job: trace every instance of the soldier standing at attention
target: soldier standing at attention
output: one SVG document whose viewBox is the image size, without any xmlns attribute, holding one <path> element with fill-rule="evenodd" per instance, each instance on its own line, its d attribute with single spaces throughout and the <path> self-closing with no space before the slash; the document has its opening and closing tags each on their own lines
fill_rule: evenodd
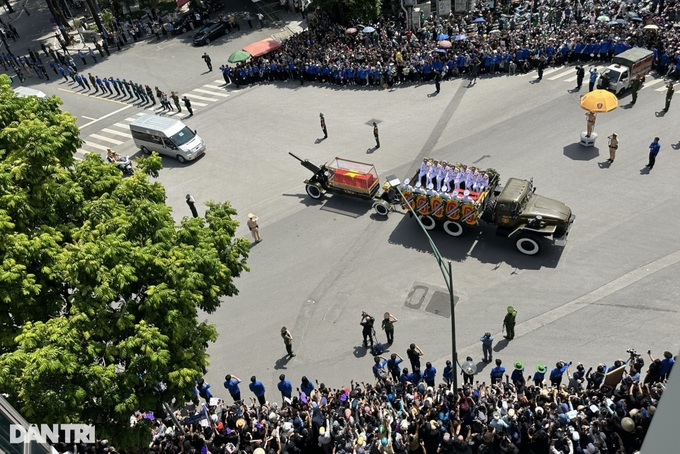
<svg viewBox="0 0 680 454">
<path fill-rule="evenodd" d="M 292 339 L 293 339 L 292 335 L 288 329 L 285 326 L 281 328 L 281 337 L 282 337 L 289 357 L 293 357 L 297 356 L 293 353 L 292 346 Z"/>
<path fill-rule="evenodd" d="M 631 83 L 632 89 L 632 99 L 631 104 L 633 105 L 636 103 L 638 95 L 638 91 L 640 90 L 641 86 L 641 81 L 639 77 L 635 77 L 632 81 Z"/>
<path fill-rule="evenodd" d="M 392 315 L 388 312 L 385 312 L 384 317 L 382 321 L 382 329 L 385 331 L 387 339 L 387 343 L 391 345 L 394 339 L 394 322 L 398 322 L 397 318 Z"/>
<path fill-rule="evenodd" d="M 576 89 L 580 91 L 583 81 L 585 73 L 585 71 L 582 65 L 577 65 L 576 67 L 577 81 L 576 79 L 577 85 Z"/>
<path fill-rule="evenodd" d="M 320 125 L 322 130 L 324 134 L 324 139 L 328 137 L 326 124 L 324 115 L 322 114 L 324 113 L 320 113 Z"/>
<path fill-rule="evenodd" d="M 511 306 L 508 306 L 506 315 L 503 322 L 503 327 L 502 329 L 506 331 L 505 339 L 511 340 L 514 339 L 514 327 L 515 327 L 517 311 Z"/>
<path fill-rule="evenodd" d="M 668 82 L 667 87 L 666 85 L 667 89 L 665 99 L 665 106 L 663 110 L 666 113 L 669 109 L 674 92 L 673 84 L 672 82 Z"/>
<path fill-rule="evenodd" d="M 608 143 L 609 149 L 610 157 L 607 161 L 611 163 L 614 161 L 617 148 L 618 148 L 618 137 L 616 133 L 614 132 L 608 137 L 609 141 L 609 145 Z"/>
<path fill-rule="evenodd" d="M 193 112 L 190 100 L 189 101 L 188 97 L 184 96 L 182 99 L 183 102 L 190 115 L 189 116 L 189 117 L 193 116 Z"/>
<path fill-rule="evenodd" d="M 262 242 L 262 239 L 259 232 L 258 217 L 252 213 L 248 213 L 248 219 L 247 224 L 249 228 L 256 243 Z"/>
<path fill-rule="evenodd" d="M 379 132 L 378 127 L 376 122 L 373 122 L 373 132 L 376 143 L 375 149 L 381 148 L 380 147 Z"/>
<path fill-rule="evenodd" d="M 195 206 L 195 200 L 190 194 L 186 194 L 186 202 L 190 209 L 193 217 L 195 218 L 199 216 L 197 210 Z"/>
<path fill-rule="evenodd" d="M 202 57 L 202 58 L 205 62 L 208 68 L 209 72 L 210 72 L 213 70 L 210 57 L 205 51 Z"/>
</svg>

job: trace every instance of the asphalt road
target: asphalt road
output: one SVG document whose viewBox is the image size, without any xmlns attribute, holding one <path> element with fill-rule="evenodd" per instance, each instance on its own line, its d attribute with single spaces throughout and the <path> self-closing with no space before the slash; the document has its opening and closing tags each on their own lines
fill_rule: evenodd
<svg viewBox="0 0 680 454">
<path fill-rule="evenodd" d="M 180 38 L 159 43 L 141 43 L 96 65 L 97 73 L 134 80 L 197 97 L 196 116 L 185 120 L 209 144 L 206 156 L 185 166 L 167 158 L 161 176 L 177 219 L 190 214 L 183 195 L 190 192 L 201 206 L 206 200 L 230 200 L 240 214 L 240 235 L 248 236 L 245 214 L 251 211 L 259 215 L 263 242 L 252 247 L 249 272 L 237 281 L 240 296 L 226 300 L 218 312 L 200 316 L 217 325 L 221 338 L 209 348 L 213 360 L 206 379 L 218 388 L 226 372 L 246 380 L 255 373 L 273 394 L 277 376 L 284 371 L 295 385 L 303 374 L 335 387 L 355 379 L 370 380 L 372 360 L 361 344 L 360 313 L 365 310 L 378 318 L 387 310 L 399 319 L 392 351 L 404 355 L 409 343 L 416 342 L 440 371 L 451 352 L 450 315 L 445 284 L 428 244 L 414 220 L 395 212 L 387 219 L 374 217 L 369 203 L 336 196 L 318 203 L 305 196 L 303 181 L 309 174 L 288 152 L 321 164 L 336 156 L 374 163 L 381 175 L 409 176 L 424 156 L 495 168 L 503 177 L 533 178 L 538 193 L 566 202 L 577 216 L 566 248 L 549 248 L 534 259 L 520 255 L 509 241 L 496 236 L 488 225 L 454 240 L 438 230 L 431 234 L 443 257 L 452 260 L 455 286 L 458 357 L 481 359 L 480 335 L 489 330 L 500 340 L 501 324 L 508 304 L 518 309 L 516 340 L 496 342 L 496 355 L 508 366 L 521 359 L 530 371 L 538 363 L 554 364 L 558 360 L 583 361 L 586 366 L 626 357 L 626 348 L 650 349 L 659 357 L 664 350 L 678 351 L 678 274 L 680 255 L 675 225 L 680 221 L 679 187 L 674 184 L 680 159 L 677 105 L 661 115 L 664 97 L 662 81 L 649 80 L 634 108 L 628 108 L 629 95 L 621 100 L 622 108 L 598 117 L 595 130 L 601 135 L 593 149 L 577 145 L 586 121 L 573 89 L 575 76 L 573 68 L 547 69 L 541 83 L 533 83 L 534 75 L 480 79 L 475 86 L 459 80 L 445 82 L 435 97 L 433 85 L 409 86 L 388 90 L 342 88 L 289 82 L 239 89 L 221 86 L 219 72 L 206 73 L 200 55 L 204 52 Z M 137 151 L 126 133 L 127 123 L 140 114 L 155 111 L 118 99 L 104 100 L 74 92 L 74 86 L 54 81 L 34 87 L 63 98 L 65 108 L 77 116 L 86 150 L 100 152 L 108 145 L 127 155 Z M 247 31 L 209 46 L 215 68 L 234 50 L 281 29 Z M 657 134 L 663 144 L 655 169 L 645 172 L 648 145 Z M 279 331 L 283 324 L 292 330 L 297 357 L 287 361 Z M 607 165 L 606 136 L 616 131 L 621 142 L 615 164 Z M 372 120 L 378 121 L 382 147 L 373 151 Z M 330 137 L 323 141 L 318 114 L 324 112 Z M 480 381 L 488 381 L 488 369 L 480 371 Z"/>
</svg>

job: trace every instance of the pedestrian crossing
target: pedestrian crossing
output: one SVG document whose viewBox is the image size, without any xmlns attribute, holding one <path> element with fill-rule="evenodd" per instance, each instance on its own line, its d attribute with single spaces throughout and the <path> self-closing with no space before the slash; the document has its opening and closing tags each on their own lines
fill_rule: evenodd
<svg viewBox="0 0 680 454">
<path fill-rule="evenodd" d="M 560 82 L 575 84 L 576 80 L 576 70 L 574 66 L 561 66 L 561 67 L 546 69 L 543 74 L 543 79 L 551 81 L 562 81 Z M 641 90 L 652 89 L 656 92 L 662 92 L 666 91 L 665 80 L 663 77 L 655 77 L 647 74 Z M 587 91 L 589 82 L 589 76 L 588 71 L 592 66 L 585 67 L 586 73 L 583 82 L 583 88 Z M 516 77 L 529 77 L 533 78 L 537 77 L 537 72 L 533 70 L 528 73 L 518 73 Z M 609 64 L 604 65 L 593 65 L 601 73 Z"/>
<path fill-rule="evenodd" d="M 181 101 L 182 112 L 178 111 L 172 102 L 173 111 L 164 110 L 156 99 L 156 105 L 138 105 L 136 98 L 126 102 L 139 106 L 142 111 L 120 121 L 106 126 L 94 133 L 82 138 L 83 142 L 82 146 L 76 151 L 75 158 L 83 160 L 88 153 L 98 153 L 104 160 L 108 147 L 123 155 L 135 153 L 134 146 L 131 142 L 132 138 L 129 126 L 136 118 L 143 115 L 153 113 L 169 117 L 175 117 L 181 119 L 188 114 Z M 216 80 L 185 93 L 179 94 L 180 99 L 185 96 L 190 100 L 194 114 L 216 102 L 223 101 L 231 96 L 230 87 L 221 80 Z"/>
</svg>

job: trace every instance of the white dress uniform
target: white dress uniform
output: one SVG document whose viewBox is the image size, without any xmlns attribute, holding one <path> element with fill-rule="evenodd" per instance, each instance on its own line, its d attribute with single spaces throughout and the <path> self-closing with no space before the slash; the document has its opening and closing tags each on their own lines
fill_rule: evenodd
<svg viewBox="0 0 680 454">
<path fill-rule="evenodd" d="M 402 188 L 403 190 L 412 191 L 413 191 L 413 187 L 410 184 L 410 179 L 408 178 L 406 178 L 403 183 Z"/>
<path fill-rule="evenodd" d="M 420 181 L 418 183 L 417 181 L 414 191 L 415 193 L 424 194 L 427 192 L 422 188 L 422 185 Z"/>
<path fill-rule="evenodd" d="M 434 189 L 434 184 L 430 183 L 427 188 L 426 194 L 430 196 L 436 195 L 436 191 Z"/>
<path fill-rule="evenodd" d="M 474 183 L 474 179 L 473 174 L 471 169 L 466 170 L 465 179 L 465 189 L 467 190 L 471 190 Z"/>
<path fill-rule="evenodd" d="M 429 187 L 432 183 L 433 185 L 433 180 L 436 176 L 436 167 L 434 164 L 429 167 L 428 172 L 426 176 L 426 187 Z"/>
<path fill-rule="evenodd" d="M 447 166 L 444 165 L 440 163 L 438 166 L 437 177 L 437 190 L 441 190 L 441 187 L 444 181 L 446 173 L 447 173 Z"/>
<path fill-rule="evenodd" d="M 464 174 L 462 170 L 460 169 L 455 169 L 454 172 L 454 183 L 455 189 L 460 189 L 461 181 L 463 181 Z"/>
<path fill-rule="evenodd" d="M 418 179 L 421 180 L 427 174 L 429 166 L 429 163 L 426 157 L 421 164 Z"/>
<path fill-rule="evenodd" d="M 462 202 L 472 202 L 473 200 L 469 197 L 470 191 L 467 189 L 466 189 L 463 194 Z"/>
</svg>

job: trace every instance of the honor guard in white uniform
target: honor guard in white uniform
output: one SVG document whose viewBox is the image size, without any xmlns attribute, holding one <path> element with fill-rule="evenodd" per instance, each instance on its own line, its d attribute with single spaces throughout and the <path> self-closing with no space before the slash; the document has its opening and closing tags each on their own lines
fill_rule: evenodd
<svg viewBox="0 0 680 454">
<path fill-rule="evenodd" d="M 469 167 L 466 171 L 465 178 L 465 189 L 468 190 L 472 190 L 472 187 L 474 183 L 474 179 L 473 172 Z"/>
<path fill-rule="evenodd" d="M 473 200 L 469 197 L 470 193 L 470 190 L 466 189 L 463 193 L 462 201 L 465 202 L 472 202 Z"/>
<path fill-rule="evenodd" d="M 405 190 L 409 191 L 413 191 L 413 187 L 410 184 L 410 179 L 408 178 L 406 178 L 403 183 L 402 188 Z"/>
<path fill-rule="evenodd" d="M 426 176 L 429 168 L 429 158 L 424 158 L 422 163 L 421 164 L 419 172 L 418 180 L 422 183 L 425 176 Z"/>
<path fill-rule="evenodd" d="M 433 180 L 436 176 L 436 172 L 437 172 L 435 163 L 434 163 L 428 168 L 428 172 L 426 176 L 426 182 L 425 186 L 427 187 L 431 184 L 433 184 Z"/>
<path fill-rule="evenodd" d="M 481 175 L 479 171 L 475 171 L 472 177 L 472 184 L 470 188 L 473 191 L 478 192 L 479 184 L 480 182 L 481 184 Z"/>
<path fill-rule="evenodd" d="M 414 193 L 422 194 L 426 194 L 426 192 L 422 187 L 422 185 L 420 181 L 418 183 L 417 181 L 414 191 Z"/>
<path fill-rule="evenodd" d="M 447 185 L 443 185 L 441 189 L 440 196 L 444 199 L 450 199 L 450 196 L 448 192 L 449 189 Z"/>
<path fill-rule="evenodd" d="M 448 166 L 443 180 L 442 187 L 442 189 L 445 185 L 447 188 L 450 187 L 450 182 L 454 177 L 454 169 Z M 449 190 L 445 191 L 448 192 L 448 191 Z"/>
<path fill-rule="evenodd" d="M 433 196 L 436 195 L 436 191 L 434 189 L 434 184 L 430 183 L 427 188 L 426 194 L 429 196 Z"/>
<path fill-rule="evenodd" d="M 461 183 L 464 179 L 464 173 L 462 169 L 456 168 L 454 172 L 454 183 L 455 189 L 460 189 Z"/>
<path fill-rule="evenodd" d="M 447 166 L 445 162 L 441 162 L 438 166 L 438 170 L 436 180 L 437 178 L 437 191 L 441 190 L 441 187 L 444 181 L 446 173 L 447 173 Z"/>
</svg>

